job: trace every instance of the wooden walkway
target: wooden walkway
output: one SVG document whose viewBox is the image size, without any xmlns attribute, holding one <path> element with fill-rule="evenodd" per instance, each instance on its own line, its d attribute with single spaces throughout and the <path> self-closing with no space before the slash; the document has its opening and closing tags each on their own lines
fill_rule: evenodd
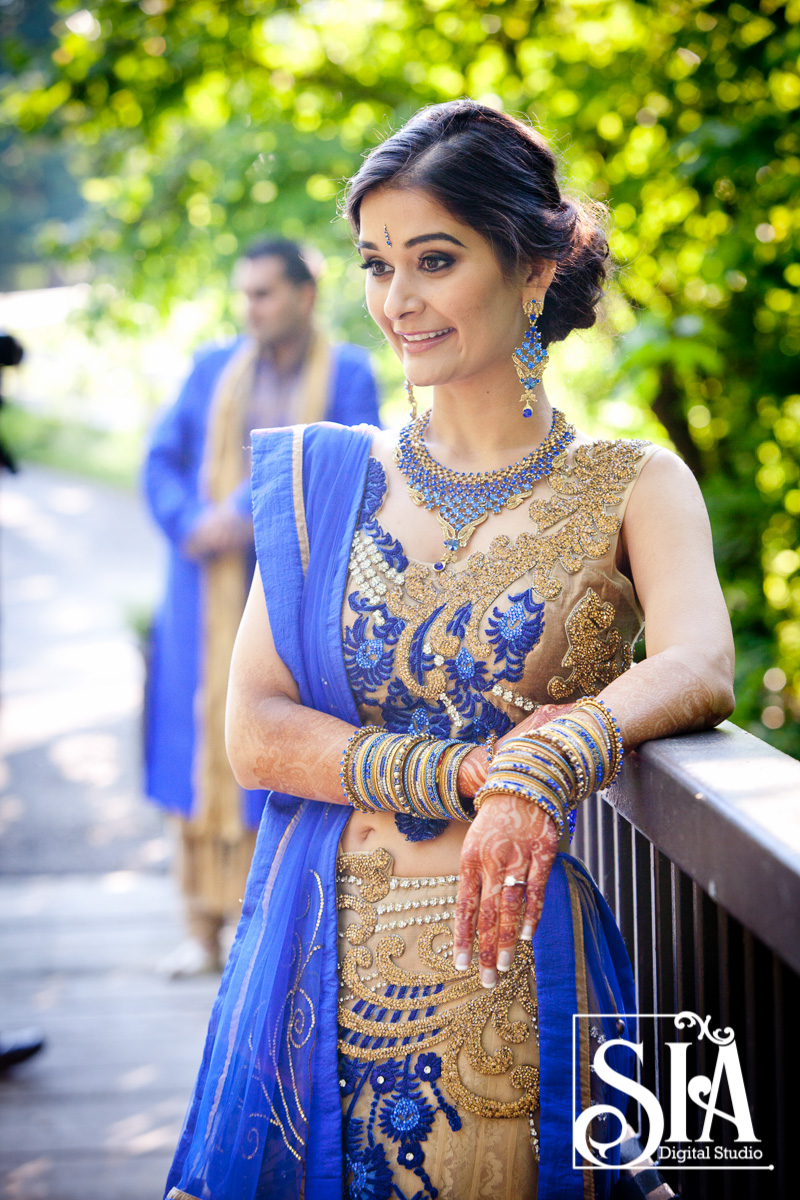
<svg viewBox="0 0 800 1200">
<path fill-rule="evenodd" d="M 216 979 L 170 982 L 158 977 L 154 964 L 181 939 L 179 904 L 168 870 L 169 842 L 158 813 L 142 799 L 138 788 L 141 661 L 126 623 L 131 613 L 152 602 L 160 584 L 161 544 L 133 496 L 29 467 L 18 478 L 3 477 L 0 504 L 2 547 L 4 764 L 0 805 L 0 1031 L 9 1032 L 33 1025 L 42 1028 L 48 1041 L 43 1053 L 0 1078 L 0 1197 L 12 1200 L 159 1200 L 200 1056 Z"/>
</svg>

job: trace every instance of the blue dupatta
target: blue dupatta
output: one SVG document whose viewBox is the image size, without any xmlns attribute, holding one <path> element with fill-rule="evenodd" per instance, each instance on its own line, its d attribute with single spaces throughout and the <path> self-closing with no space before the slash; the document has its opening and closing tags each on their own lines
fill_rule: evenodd
<svg viewBox="0 0 800 1200">
<path fill-rule="evenodd" d="M 339 840 L 350 809 L 272 792 L 263 815 L 237 934 L 212 1013 L 201 1067 L 166 1188 L 173 1200 L 341 1200 L 343 1190 L 341 1116 L 337 1063 L 337 941 L 335 863 Z M 253 493 L 256 548 L 275 647 L 296 680 L 303 704 L 360 726 L 342 655 L 341 617 L 350 549 L 364 488 L 373 428 L 317 425 L 253 433 Z M 572 1076 L 573 1012 L 630 1013 L 634 1008 L 631 970 L 613 917 L 583 868 L 568 856 L 559 855 L 548 883 L 542 919 L 534 940 L 540 1025 L 541 1094 L 539 1195 L 567 1200 L 605 1196 L 614 1174 L 604 1171 L 593 1177 L 572 1167 L 572 1121 L 589 1094 L 588 1058 Z"/>
</svg>

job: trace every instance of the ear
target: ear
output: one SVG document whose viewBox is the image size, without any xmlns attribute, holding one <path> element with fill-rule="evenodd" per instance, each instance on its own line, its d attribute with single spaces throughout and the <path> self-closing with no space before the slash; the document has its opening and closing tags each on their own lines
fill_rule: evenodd
<svg viewBox="0 0 800 1200">
<path fill-rule="evenodd" d="M 524 302 L 533 299 L 543 302 L 547 291 L 551 284 L 554 277 L 557 264 L 553 261 L 547 260 L 540 260 L 531 266 L 525 281 L 523 292 Z"/>
</svg>

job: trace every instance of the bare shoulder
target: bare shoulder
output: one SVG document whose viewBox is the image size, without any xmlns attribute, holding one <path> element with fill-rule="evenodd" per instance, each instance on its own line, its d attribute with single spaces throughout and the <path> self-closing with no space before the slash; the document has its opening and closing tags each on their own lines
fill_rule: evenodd
<svg viewBox="0 0 800 1200">
<path fill-rule="evenodd" d="M 393 463 L 398 434 L 397 429 L 383 429 L 377 430 L 371 444 L 370 455 L 377 459 L 387 468 Z"/>
<path fill-rule="evenodd" d="M 707 511 L 700 488 L 692 471 L 676 453 L 663 447 L 656 447 L 647 458 L 632 489 L 625 513 L 624 523 L 629 533 L 639 525 L 677 521 L 688 518 L 701 519 L 703 524 L 707 524 Z"/>
</svg>

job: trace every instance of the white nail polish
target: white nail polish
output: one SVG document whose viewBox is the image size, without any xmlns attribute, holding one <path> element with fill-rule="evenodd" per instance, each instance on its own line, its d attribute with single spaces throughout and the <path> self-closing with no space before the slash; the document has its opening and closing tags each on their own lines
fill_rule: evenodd
<svg viewBox="0 0 800 1200">
<path fill-rule="evenodd" d="M 508 971 L 510 968 L 512 960 L 512 956 L 510 951 L 504 950 L 499 953 L 497 967 L 499 971 Z"/>
<path fill-rule="evenodd" d="M 462 971 L 467 970 L 469 965 L 469 957 L 467 953 L 461 952 L 463 953 L 458 954 L 454 961 L 455 970 Z"/>
<path fill-rule="evenodd" d="M 531 923 L 527 922 L 523 925 L 520 935 L 520 940 L 524 940 L 528 941 L 532 940 L 533 932 L 533 928 Z"/>
<path fill-rule="evenodd" d="M 481 974 L 481 981 L 482 985 L 485 989 L 489 989 L 495 986 L 497 979 L 496 972 L 492 970 L 484 970 Z"/>
</svg>

